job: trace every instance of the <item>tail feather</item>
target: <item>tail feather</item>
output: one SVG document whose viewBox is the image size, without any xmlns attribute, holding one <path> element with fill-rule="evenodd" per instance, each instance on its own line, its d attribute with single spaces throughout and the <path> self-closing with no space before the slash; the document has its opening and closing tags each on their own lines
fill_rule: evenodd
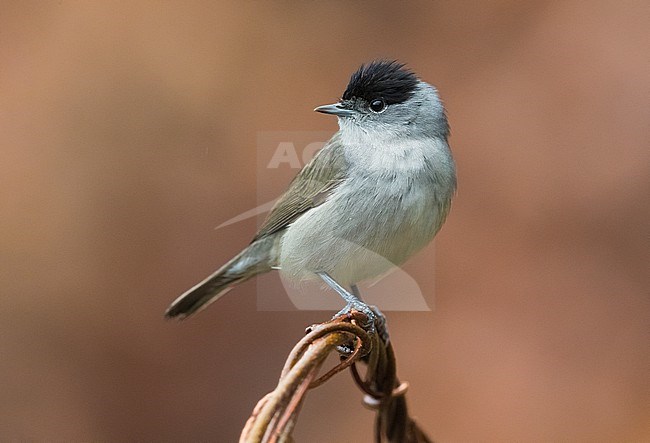
<svg viewBox="0 0 650 443">
<path fill-rule="evenodd" d="M 234 286 L 258 274 L 270 271 L 275 264 L 274 246 L 275 242 L 274 235 L 259 240 L 251 244 L 243 251 L 211 275 L 178 297 L 169 307 L 165 313 L 165 317 L 183 319 L 202 310 L 225 294 Z"/>
<path fill-rule="evenodd" d="M 223 274 L 221 270 L 215 273 L 186 292 L 176 299 L 169 307 L 165 313 L 165 317 L 170 318 L 176 317 L 182 319 L 187 317 L 207 307 L 210 303 L 215 301 L 231 289 L 233 285 L 242 281 L 244 278 L 233 278 Z"/>
</svg>

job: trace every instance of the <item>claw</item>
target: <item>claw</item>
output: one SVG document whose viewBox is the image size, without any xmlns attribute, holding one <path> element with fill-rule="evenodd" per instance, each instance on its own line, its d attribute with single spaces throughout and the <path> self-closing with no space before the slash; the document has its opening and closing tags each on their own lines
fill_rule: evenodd
<svg viewBox="0 0 650 443">
<path fill-rule="evenodd" d="M 378 321 L 378 317 L 373 308 L 363 302 L 359 301 L 359 302 L 348 303 L 345 308 L 344 308 L 335 315 L 334 318 L 345 315 L 349 317 L 351 316 L 353 310 L 363 313 L 366 316 L 367 320 L 364 324 L 359 325 L 370 334 L 374 334 L 376 331 L 376 322 Z M 385 319 L 384 319 L 381 324 L 385 323 Z M 381 317 L 383 318 L 383 314 Z"/>
</svg>

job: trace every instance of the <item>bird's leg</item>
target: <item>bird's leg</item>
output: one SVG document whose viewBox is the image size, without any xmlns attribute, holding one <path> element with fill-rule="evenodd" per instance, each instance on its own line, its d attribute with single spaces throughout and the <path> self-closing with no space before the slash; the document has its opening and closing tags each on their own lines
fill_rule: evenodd
<svg viewBox="0 0 650 443">
<path fill-rule="evenodd" d="M 340 295 L 346 302 L 346 307 L 337 313 L 335 317 L 346 314 L 349 314 L 352 309 L 362 312 L 368 319 L 368 324 L 362 326 L 371 333 L 375 333 L 375 323 L 377 319 L 377 316 L 374 310 L 359 298 L 357 285 L 352 285 L 352 294 L 335 281 L 330 275 L 325 272 L 318 272 L 317 274 L 323 281 Z"/>
<path fill-rule="evenodd" d="M 376 316 L 375 323 L 377 330 L 378 334 L 381 336 L 385 343 L 388 343 L 389 339 L 389 334 L 388 332 L 386 318 L 380 310 L 376 306 L 372 305 L 368 305 L 373 312 Z M 358 286 L 355 284 L 351 284 L 350 286 L 352 293 L 360 300 L 362 300 L 360 292 Z"/>
</svg>

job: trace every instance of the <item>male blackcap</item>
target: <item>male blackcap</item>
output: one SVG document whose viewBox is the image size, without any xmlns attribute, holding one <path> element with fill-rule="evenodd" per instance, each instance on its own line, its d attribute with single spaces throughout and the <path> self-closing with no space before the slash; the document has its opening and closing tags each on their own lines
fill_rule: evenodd
<svg viewBox="0 0 650 443">
<path fill-rule="evenodd" d="M 340 129 L 292 181 L 287 191 L 277 202 L 250 244 L 245 249 L 214 273 L 176 299 L 166 311 L 166 316 L 184 318 L 204 308 L 236 285 L 257 275 L 276 269 L 293 281 L 322 279 L 348 302 L 345 311 L 355 307 L 374 319 L 373 313 L 358 297 L 356 283 L 385 273 L 392 266 L 402 265 L 410 256 L 430 242 L 441 227 L 448 213 L 456 186 L 455 165 L 448 145 L 449 127 L 443 106 L 434 87 L 420 80 L 400 63 L 380 60 L 362 66 L 353 74 L 339 103 L 317 107 L 315 111 L 337 116 Z"/>
</svg>

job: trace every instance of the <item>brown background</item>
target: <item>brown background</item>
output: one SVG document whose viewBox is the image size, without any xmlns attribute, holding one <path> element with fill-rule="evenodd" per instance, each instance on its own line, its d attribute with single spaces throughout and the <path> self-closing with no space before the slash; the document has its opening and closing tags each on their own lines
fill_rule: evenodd
<svg viewBox="0 0 650 443">
<path fill-rule="evenodd" d="M 350 74 L 361 62 L 377 57 L 397 57 L 439 88 L 449 111 L 460 184 L 452 212 L 436 243 L 413 259 L 406 268 L 424 289 L 436 287 L 435 312 L 388 314 L 402 378 L 410 382 L 409 403 L 422 425 L 437 441 L 650 441 L 650 350 L 649 249 L 650 131 L 648 34 L 650 13 L 646 1 L 308 2 L 62 2 L 3 2 L 0 6 L 0 277 L 0 441 L 234 441 L 257 399 L 275 385 L 282 363 L 307 324 L 326 319 L 331 312 L 256 312 L 255 285 L 248 283 L 193 320 L 184 323 L 164 322 L 161 314 L 171 299 L 237 252 L 255 232 L 254 219 L 215 232 L 214 226 L 256 205 L 256 137 L 260 131 L 335 131 L 335 120 L 310 111 L 340 96 Z M 370 441 L 371 413 L 360 406 L 360 395 L 345 374 L 309 395 L 295 436 L 301 442 Z M 280 172 L 274 185 L 279 194 L 291 177 Z M 435 254 L 436 273 L 429 272 Z"/>
</svg>

